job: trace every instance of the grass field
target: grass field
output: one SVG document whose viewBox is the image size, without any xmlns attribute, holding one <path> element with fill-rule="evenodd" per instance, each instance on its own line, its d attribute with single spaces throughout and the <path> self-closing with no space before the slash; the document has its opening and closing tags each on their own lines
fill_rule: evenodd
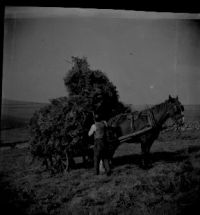
<svg viewBox="0 0 200 215">
<path fill-rule="evenodd" d="M 29 150 L 27 148 L 23 149 L 16 149 L 1 151 L 0 158 L 1 191 L 0 195 L 1 205 L 7 212 L 25 214 L 137 214 L 195 214 L 195 209 L 200 209 L 200 135 L 199 131 L 184 131 L 178 139 L 175 133 L 165 133 L 153 144 L 151 152 L 152 156 L 153 166 L 150 170 L 144 170 L 140 168 L 140 145 L 134 144 L 124 144 L 119 147 L 114 156 L 114 166 L 112 175 L 108 177 L 103 174 L 98 176 L 94 175 L 92 168 L 85 168 L 79 164 L 79 166 L 68 174 L 64 175 L 51 175 L 42 168 L 39 161 L 32 162 Z"/>
<path fill-rule="evenodd" d="M 114 156 L 113 171 L 112 175 L 108 177 L 103 174 L 98 176 L 94 175 L 92 167 L 85 168 L 77 158 L 78 163 L 76 168 L 68 174 L 64 175 L 52 175 L 44 170 L 39 161 L 33 161 L 28 148 L 16 148 L 0 151 L 0 199 L 1 211 L 6 211 L 6 214 L 48 214 L 132 214 L 141 215 L 167 214 L 171 215 L 178 214 L 195 214 L 195 210 L 200 210 L 200 130 L 184 130 L 179 137 L 174 131 L 163 133 L 153 145 L 151 151 L 151 158 L 153 162 L 153 167 L 147 171 L 140 168 L 140 145 L 134 144 L 124 144 L 119 147 Z M 27 121 L 33 112 L 44 104 L 39 104 L 26 110 L 24 106 L 20 104 L 23 107 L 21 113 L 15 106 L 4 112 L 4 116 L 11 116 L 12 126 L 6 129 L 1 130 L 1 141 L 3 144 L 26 140 L 29 136 L 27 129 Z M 200 119 L 200 111 L 199 107 L 189 106 L 185 110 L 186 121 L 195 121 Z M 15 124 L 16 120 L 26 122 L 23 126 Z"/>
</svg>

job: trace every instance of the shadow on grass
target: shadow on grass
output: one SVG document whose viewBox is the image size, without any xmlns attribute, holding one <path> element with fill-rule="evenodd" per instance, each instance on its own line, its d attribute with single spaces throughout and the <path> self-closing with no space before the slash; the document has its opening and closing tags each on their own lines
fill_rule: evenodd
<svg viewBox="0 0 200 215">
<path fill-rule="evenodd" d="M 187 148 L 171 152 L 165 152 L 167 151 L 159 152 L 154 152 L 150 153 L 150 158 L 152 163 L 158 162 L 160 161 L 172 163 L 177 162 L 183 161 L 187 159 L 189 155 L 187 154 L 189 153 L 196 152 L 200 150 L 200 146 L 190 146 Z M 114 166 L 118 166 L 128 164 L 133 164 L 140 165 L 141 163 L 141 158 L 142 158 L 140 154 L 133 154 L 131 155 L 126 155 L 114 158 L 113 161 Z"/>
<path fill-rule="evenodd" d="M 169 151 L 154 152 L 150 152 L 150 158 L 152 163 L 160 162 L 160 161 L 172 163 L 179 162 L 186 160 L 188 157 L 189 156 L 188 153 L 191 153 L 196 152 L 200 150 L 200 146 L 188 146 L 188 147 L 183 149 L 171 152 Z M 140 165 L 141 163 L 141 154 L 131 154 L 127 155 L 126 155 L 115 157 L 113 159 L 113 165 L 115 166 L 119 166 L 127 164 L 131 164 Z M 90 162 L 84 163 L 83 162 L 77 163 L 72 167 L 72 170 L 79 169 L 89 169 L 93 168 L 93 163 L 91 160 Z"/>
<path fill-rule="evenodd" d="M 197 190 L 188 192 L 188 193 L 183 194 L 183 196 L 178 200 L 178 204 L 180 208 L 180 213 L 177 214 L 182 215 L 186 215 L 191 214 L 195 215 L 199 214 L 200 208 L 200 188 Z"/>
<path fill-rule="evenodd" d="M 32 204 L 36 204 L 35 200 L 34 199 L 34 195 L 31 193 L 23 191 L 20 190 L 20 191 L 15 188 L 11 184 L 6 178 L 6 176 L 2 173 L 0 173 L 0 195 L 1 213 L 2 215 L 5 214 L 21 214 L 19 215 L 31 214 L 29 213 L 30 211 L 29 210 Z M 45 215 L 45 213 L 39 210 L 36 210 L 32 213 L 34 214 L 41 215 Z"/>
</svg>

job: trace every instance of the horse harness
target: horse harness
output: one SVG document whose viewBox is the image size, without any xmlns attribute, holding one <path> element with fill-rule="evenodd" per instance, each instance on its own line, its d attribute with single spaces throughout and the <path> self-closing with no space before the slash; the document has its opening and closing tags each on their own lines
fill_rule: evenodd
<svg viewBox="0 0 200 215">
<path fill-rule="evenodd" d="M 141 117 L 145 119 L 147 122 L 147 127 L 152 127 L 152 128 L 156 127 L 158 123 L 157 122 L 154 115 L 153 111 L 150 109 L 148 110 L 147 111 L 142 113 L 141 112 L 139 113 L 138 111 L 132 112 L 134 113 L 130 115 L 129 114 L 128 119 L 130 119 L 130 126 L 132 131 L 134 131 L 134 122 Z"/>
<path fill-rule="evenodd" d="M 147 114 L 148 113 L 147 119 L 148 119 L 149 126 L 150 125 L 152 128 L 157 126 L 157 122 L 154 115 L 153 111 L 151 110 L 152 109 L 148 110 Z"/>
</svg>

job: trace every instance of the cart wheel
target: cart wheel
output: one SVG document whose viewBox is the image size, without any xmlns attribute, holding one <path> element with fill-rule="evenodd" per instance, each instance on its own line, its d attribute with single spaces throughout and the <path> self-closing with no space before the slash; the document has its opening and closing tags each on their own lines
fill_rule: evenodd
<svg viewBox="0 0 200 215">
<path fill-rule="evenodd" d="M 65 173 L 69 172 L 70 168 L 69 159 L 68 152 L 65 153 L 65 158 L 62 160 L 63 164 L 64 173 Z"/>
</svg>

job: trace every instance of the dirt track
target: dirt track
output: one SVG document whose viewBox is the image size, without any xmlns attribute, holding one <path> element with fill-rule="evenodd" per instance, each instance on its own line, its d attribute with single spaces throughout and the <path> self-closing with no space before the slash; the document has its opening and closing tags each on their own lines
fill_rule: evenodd
<svg viewBox="0 0 200 215">
<path fill-rule="evenodd" d="M 113 172 L 110 178 L 104 175 L 94 176 L 92 168 L 85 169 L 79 162 L 76 169 L 72 171 L 67 175 L 57 175 L 51 176 L 48 172 L 44 172 L 38 161 L 32 162 L 28 149 L 13 149 L 0 152 L 0 161 L 1 189 L 0 200 L 3 206 L 9 212 L 25 214 L 137 214 L 195 214 L 190 210 L 199 209 L 200 197 L 200 134 L 198 130 L 193 130 L 189 131 L 184 131 L 178 139 L 176 139 L 176 134 L 172 133 L 163 134 L 153 145 L 151 150 L 152 154 L 153 167 L 147 171 L 140 168 L 140 145 L 134 144 L 125 144 L 119 147 L 115 155 Z"/>
</svg>

